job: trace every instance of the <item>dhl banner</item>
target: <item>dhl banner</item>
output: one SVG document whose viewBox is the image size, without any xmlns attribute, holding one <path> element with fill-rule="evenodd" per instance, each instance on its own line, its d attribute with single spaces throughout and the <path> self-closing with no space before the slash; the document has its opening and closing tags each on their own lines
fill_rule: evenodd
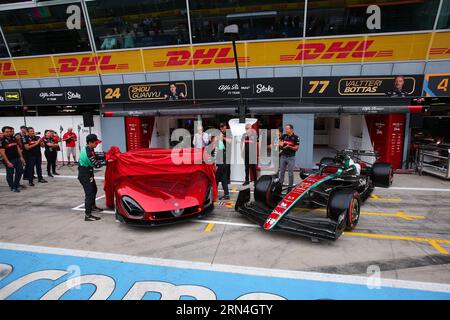
<svg viewBox="0 0 450 320">
<path fill-rule="evenodd" d="M 292 66 L 322 64 L 355 63 L 435 59 L 450 59 L 450 32 L 391 35 L 381 35 L 335 38 L 319 38 L 299 40 L 252 42 L 239 43 L 237 46 L 238 60 L 241 67 L 275 66 Z M 141 49 L 100 53 L 84 54 L 57 55 L 44 57 L 5 59 L 0 59 L 0 80 L 24 78 L 35 78 L 73 76 L 100 74 L 145 72 L 152 72 L 174 70 L 187 70 L 234 67 L 234 59 L 231 44 L 218 44 L 216 45 L 205 45 L 183 46 L 167 48 Z"/>
</svg>

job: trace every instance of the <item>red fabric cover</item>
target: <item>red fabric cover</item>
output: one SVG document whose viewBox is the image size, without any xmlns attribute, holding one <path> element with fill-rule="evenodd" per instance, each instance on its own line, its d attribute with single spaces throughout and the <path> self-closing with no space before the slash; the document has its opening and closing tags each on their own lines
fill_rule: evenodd
<svg viewBox="0 0 450 320">
<path fill-rule="evenodd" d="M 114 188 L 125 178 L 132 176 L 169 175 L 191 174 L 197 171 L 204 172 L 210 179 L 213 190 L 213 197 L 215 201 L 217 197 L 217 188 L 215 178 L 215 165 L 202 162 L 204 151 L 192 148 L 180 149 L 159 149 L 153 148 L 140 149 L 122 153 L 118 147 L 112 146 L 105 155 L 108 162 L 105 175 L 104 187 L 107 207 L 114 207 Z M 179 164 L 175 163 L 172 159 L 172 152 L 176 152 L 176 154 L 183 158 L 185 163 Z"/>
</svg>

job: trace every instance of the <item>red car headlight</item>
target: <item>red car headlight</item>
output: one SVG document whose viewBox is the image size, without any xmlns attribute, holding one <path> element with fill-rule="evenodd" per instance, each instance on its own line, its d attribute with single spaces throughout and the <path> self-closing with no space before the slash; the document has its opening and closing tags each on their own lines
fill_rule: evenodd
<svg viewBox="0 0 450 320">
<path fill-rule="evenodd" d="M 135 200 L 128 196 L 123 196 L 122 199 L 122 203 L 129 215 L 134 216 L 143 216 L 145 212 L 144 211 L 143 209 Z"/>
</svg>

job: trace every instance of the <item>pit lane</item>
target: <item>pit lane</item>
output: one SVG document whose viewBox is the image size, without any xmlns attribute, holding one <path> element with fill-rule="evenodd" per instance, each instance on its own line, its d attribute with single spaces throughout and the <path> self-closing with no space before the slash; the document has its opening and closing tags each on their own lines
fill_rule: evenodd
<svg viewBox="0 0 450 320">
<path fill-rule="evenodd" d="M 393 279 L 450 285 L 450 219 L 449 214 L 450 196 L 450 183 L 426 176 L 397 175 L 392 189 L 376 189 L 372 198 L 362 207 L 363 213 L 354 232 L 344 234 L 335 242 L 322 241 L 315 243 L 310 240 L 287 234 L 265 232 L 235 212 L 233 208 L 239 186 L 234 186 L 230 201 L 217 202 L 214 211 L 204 219 L 150 229 L 134 228 L 116 222 L 113 214 L 104 212 L 100 221 L 88 223 L 84 221 L 82 209 L 83 193 L 75 177 L 75 168 L 64 168 L 60 172 L 63 176 L 52 179 L 50 183 L 29 187 L 18 195 L 9 192 L 3 177 L 0 174 L 0 223 L 1 227 L 0 242 L 10 245 L 30 245 L 46 248 L 63 248 L 69 256 L 73 250 L 123 255 L 152 259 L 181 260 L 213 266 L 227 265 L 245 269 L 262 268 L 266 274 L 271 270 L 280 270 L 288 276 L 290 272 L 311 272 L 323 274 L 372 277 L 377 271 L 383 280 Z M 16 259 L 0 252 L 0 263 L 8 263 L 7 259 Z M 278 293 L 292 299 L 300 296 Z M 104 198 L 100 198 L 97 205 L 104 206 Z M 320 211 L 309 214 L 322 214 Z"/>
</svg>

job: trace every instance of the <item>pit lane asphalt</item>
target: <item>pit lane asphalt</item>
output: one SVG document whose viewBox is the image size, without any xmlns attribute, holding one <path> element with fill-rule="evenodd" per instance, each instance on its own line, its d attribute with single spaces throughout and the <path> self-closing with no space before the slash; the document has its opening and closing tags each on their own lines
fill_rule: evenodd
<svg viewBox="0 0 450 320">
<path fill-rule="evenodd" d="M 134 228 L 116 222 L 113 214 L 103 213 L 99 222 L 85 222 L 83 212 L 71 210 L 84 202 L 82 189 L 75 177 L 77 168 L 63 167 L 59 172 L 65 177 L 47 178 L 49 184 L 38 184 L 34 187 L 28 187 L 19 194 L 11 193 L 5 182 L 4 169 L 0 169 L 0 242 L 103 252 L 153 258 L 160 258 L 242 266 L 367 276 L 369 266 L 379 266 L 383 278 L 450 284 L 450 250 L 450 242 L 437 242 L 435 247 L 429 240 L 450 240 L 450 182 L 429 176 L 405 175 L 396 175 L 392 189 L 376 189 L 373 198 L 368 200 L 362 207 L 363 214 L 354 234 L 348 232 L 335 242 L 322 241 L 318 243 L 294 235 L 266 232 L 258 228 L 248 226 L 250 222 L 236 213 L 232 207 L 238 192 L 233 192 L 231 201 L 217 203 L 213 212 L 202 221 L 195 221 L 154 228 Z M 370 235 L 401 236 L 405 238 L 377 239 Z M 403 212 L 410 220 L 394 215 Z M 105 207 L 103 198 L 98 201 L 98 205 Z M 428 188 L 428 190 L 411 190 L 411 188 Z M 96 182 L 101 186 L 103 179 Z M 235 191 L 242 187 L 235 185 Z M 211 225 L 210 221 L 220 221 Z M 101 177 L 102 171 L 95 175 Z"/>
</svg>

